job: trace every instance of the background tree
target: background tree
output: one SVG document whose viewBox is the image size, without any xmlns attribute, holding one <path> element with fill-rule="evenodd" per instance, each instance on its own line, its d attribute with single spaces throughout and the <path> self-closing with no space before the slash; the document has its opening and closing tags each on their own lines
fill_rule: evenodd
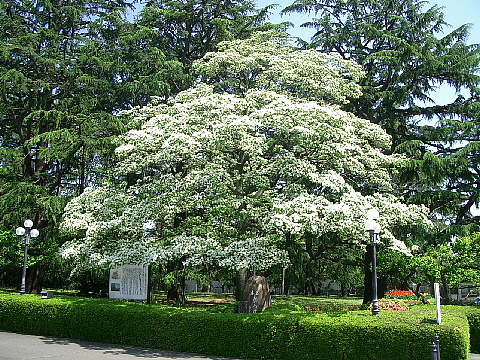
<svg viewBox="0 0 480 360">
<path fill-rule="evenodd" d="M 458 289 L 464 283 L 469 283 L 478 284 L 480 280 L 478 271 L 479 264 L 480 237 L 479 233 L 474 233 L 469 236 L 458 238 L 454 240 L 451 244 L 445 244 L 434 246 L 430 246 L 415 257 L 411 259 L 411 263 L 417 272 L 417 277 L 427 279 L 426 283 L 430 285 L 436 282 L 441 283 L 443 292 L 442 297 L 442 302 L 449 304 L 452 300 L 452 289 Z"/>
<path fill-rule="evenodd" d="M 393 137 L 392 147 L 386 153 L 396 152 L 406 154 L 411 160 L 400 174 L 398 191 L 407 201 L 428 206 L 433 217 L 442 220 L 433 234 L 424 236 L 421 242 L 440 243 L 446 244 L 453 236 L 467 234 L 478 230 L 478 218 L 474 210 L 479 206 L 479 162 L 478 156 L 479 140 L 478 136 L 479 120 L 479 78 L 480 46 L 465 44 L 471 25 L 464 25 L 443 35 L 446 25 L 443 13 L 438 6 L 428 7 L 427 1 L 409 0 L 400 2 L 391 0 L 322 0 L 316 1 L 296 0 L 292 5 L 284 9 L 283 13 L 304 12 L 313 14 L 313 19 L 302 26 L 313 27 L 316 31 L 310 42 L 302 42 L 304 47 L 337 53 L 343 58 L 360 63 L 367 74 L 360 82 L 363 95 L 351 101 L 343 107 L 358 116 L 379 124 Z M 457 98 L 449 104 L 437 105 L 434 99 L 435 91 L 441 87 L 448 87 L 456 91 Z"/>
<path fill-rule="evenodd" d="M 100 180 L 111 167 L 112 149 L 110 138 L 124 131 L 125 127 L 120 118 L 113 115 L 120 110 L 147 102 L 151 94 L 168 87 L 169 72 L 175 73 L 178 69 L 165 61 L 160 51 L 143 51 L 134 45 L 144 41 L 122 17 L 130 5 L 122 1 L 83 1 L 72 3 L 54 0 L 37 1 L 7 0 L 0 3 L 0 99 L 1 128 L 0 133 L 2 171 L 0 175 L 0 211 L 3 228 L 15 228 L 28 218 L 32 218 L 37 228 L 41 228 L 37 249 L 32 247 L 32 259 L 44 254 L 43 250 L 58 248 L 55 230 L 68 197 L 82 192 L 86 185 Z M 134 61 L 135 57 L 143 61 L 142 66 Z M 37 273 L 39 268 L 31 267 Z"/>
<path fill-rule="evenodd" d="M 152 42 L 166 54 L 168 60 L 177 60 L 182 64 L 187 80 L 179 88 L 184 91 L 195 81 L 195 74 L 192 70 L 193 62 L 201 58 L 207 53 L 215 50 L 218 43 L 227 40 L 246 38 L 255 31 L 276 28 L 285 28 L 286 24 L 275 25 L 266 23 L 271 6 L 259 10 L 255 9 L 255 2 L 248 0 L 190 0 L 172 1 L 152 0 L 147 2 L 145 6 L 140 12 L 137 23 L 141 28 L 151 30 Z"/>
<path fill-rule="evenodd" d="M 4 285 L 17 281 L 17 276 L 13 279 L 8 278 L 13 274 L 18 275 L 18 264 L 21 260 L 21 254 L 20 247 L 15 234 L 12 230 L 0 230 L 0 286 L 6 286 Z"/>
<path fill-rule="evenodd" d="M 415 122 L 420 116 L 431 120 L 434 115 L 459 115 L 459 102 L 468 104 L 468 99 L 458 98 L 456 103 L 440 106 L 432 107 L 432 95 L 440 85 L 446 84 L 458 91 L 465 88 L 475 100 L 479 77 L 476 71 L 480 62 L 478 45 L 468 45 L 464 43 L 468 35 L 470 25 L 465 25 L 442 37 L 441 33 L 446 26 L 441 9 L 436 6 L 423 10 L 427 2 L 419 0 L 408 0 L 400 3 L 392 0 L 375 1 L 371 0 L 323 0 L 317 1 L 297 0 L 292 5 L 285 8 L 282 13 L 297 12 L 315 13 L 315 18 L 301 26 L 316 28 L 310 43 L 302 43 L 305 47 L 317 49 L 324 52 L 335 52 L 343 58 L 357 62 L 365 69 L 366 76 L 361 82 L 363 95 L 349 102 L 348 110 L 363 118 L 382 125 L 393 138 L 392 149 L 407 140 L 412 139 Z"/>
<path fill-rule="evenodd" d="M 392 233 L 397 224 L 428 223 L 423 207 L 404 205 L 389 193 L 390 170 L 402 162 L 402 157 L 384 155 L 380 149 L 389 146 L 389 138 L 379 126 L 340 110 L 332 100 L 345 101 L 345 89 L 355 92 L 357 87 L 346 79 L 360 75 L 356 64 L 311 50 L 298 51 L 284 44 L 286 36 L 271 32 L 255 34 L 251 39 L 231 41 L 220 45 L 222 52 L 209 54 L 196 65 L 206 81 L 220 78 L 218 73 L 229 69 L 229 79 L 241 78 L 246 73 L 255 74 L 256 84 L 238 95 L 214 91 L 215 85 L 201 84 L 177 95 L 167 103 L 155 103 L 129 111 L 133 122 L 143 124 L 138 130 L 132 130 L 122 137 L 124 142 L 116 151 L 120 159 L 116 172 L 126 181 L 86 191 L 67 205 L 63 229 L 73 239 L 63 247 L 64 256 L 69 256 L 80 266 L 115 265 L 129 263 L 165 263 L 170 272 L 207 264 L 234 269 L 262 269 L 285 263 L 287 253 L 302 249 L 309 238 L 312 242 L 312 253 L 322 253 L 329 249 L 340 248 L 348 241 L 357 252 L 364 241 L 363 222 L 367 208 L 376 207 L 383 213 L 384 239 L 389 246 L 408 250 Z M 364 184 L 367 189 L 374 187 L 383 190 L 374 195 L 363 195 L 360 190 Z M 309 78 L 317 79 L 321 75 L 331 80 L 324 87 Z M 127 174 L 140 174 L 135 181 L 128 181 Z M 229 58 L 228 66 L 217 65 Z"/>
</svg>

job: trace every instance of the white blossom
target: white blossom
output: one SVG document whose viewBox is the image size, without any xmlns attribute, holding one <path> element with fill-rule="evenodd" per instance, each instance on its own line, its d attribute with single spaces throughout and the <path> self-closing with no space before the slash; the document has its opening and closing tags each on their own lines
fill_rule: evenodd
<svg viewBox="0 0 480 360">
<path fill-rule="evenodd" d="M 218 257 L 219 266 L 235 269 L 237 270 L 246 269 L 258 270 L 267 269 L 273 266 L 278 265 L 285 267 L 289 266 L 288 254 L 285 250 L 281 250 L 271 246 L 271 244 L 266 239 L 260 238 L 251 239 L 234 242 L 227 246 Z"/>
<path fill-rule="evenodd" d="M 201 266 L 208 263 L 236 269 L 245 268 L 265 269 L 274 265 L 288 265 L 287 254 L 280 241 L 286 234 L 302 235 L 308 232 L 320 238 L 331 233 L 358 243 L 365 242 L 366 234 L 363 229 L 366 211 L 374 206 L 381 212 L 382 242 L 404 251 L 401 240 L 394 237 L 390 229 L 401 224 L 428 224 L 427 210 L 421 206 L 407 205 L 388 193 L 392 185 L 392 170 L 405 160 L 400 156 L 385 155 L 381 150 L 389 146 L 390 137 L 378 126 L 341 110 L 337 105 L 358 91 L 358 86 L 344 77 L 346 73 L 357 80 L 362 75 L 358 66 L 332 55 L 295 51 L 267 33 L 267 41 L 258 43 L 258 38 L 221 44 L 222 52 L 209 54 L 196 65 L 207 76 L 261 67 L 263 72 L 253 88 L 245 90 L 243 94 L 215 93 L 213 86 L 202 84 L 181 93 L 164 104 L 154 103 L 126 112 L 137 127 L 123 135 L 116 151 L 119 161 L 116 171 L 118 179 L 130 174 L 138 175 L 138 181 L 132 184 L 107 185 L 87 190 L 67 205 L 61 230 L 72 239 L 63 246 L 61 254 L 87 266 L 99 265 L 108 266 L 130 263 L 143 264 L 181 261 L 184 266 Z M 367 196 L 360 193 L 363 186 L 380 188 L 382 193 Z M 296 91 L 288 91 L 295 84 L 300 84 Z"/>
</svg>

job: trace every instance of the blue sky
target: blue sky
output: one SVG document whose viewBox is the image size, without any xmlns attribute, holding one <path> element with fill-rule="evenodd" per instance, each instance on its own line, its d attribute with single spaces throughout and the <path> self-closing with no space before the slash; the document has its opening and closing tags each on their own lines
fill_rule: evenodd
<svg viewBox="0 0 480 360">
<path fill-rule="evenodd" d="M 445 21 L 452 26 L 444 28 L 444 35 L 448 33 L 464 24 L 470 23 L 472 25 L 469 36 L 466 42 L 468 44 L 480 44 L 480 0 L 431 0 L 426 5 L 426 9 L 434 5 L 441 7 L 445 17 Z M 314 33 L 313 29 L 299 27 L 301 24 L 310 20 L 314 15 L 295 13 L 281 17 L 278 14 L 283 8 L 293 3 L 295 0 L 279 0 L 275 1 L 269 0 L 257 0 L 258 7 L 262 8 L 270 4 L 277 4 L 279 5 L 270 18 L 270 22 L 277 23 L 284 21 L 292 22 L 295 26 L 289 30 L 290 35 L 301 38 L 308 41 Z M 432 97 L 437 105 L 449 103 L 455 100 L 457 95 L 453 88 L 444 85 L 439 88 Z M 426 105 L 433 105 L 430 102 Z"/>
<path fill-rule="evenodd" d="M 467 23 L 473 24 L 470 37 L 467 41 L 468 44 L 476 44 L 480 43 L 480 0 L 427 0 L 429 6 L 437 5 L 443 7 L 443 11 L 445 15 L 446 22 L 452 25 L 451 30 Z M 299 27 L 301 24 L 312 19 L 308 14 L 293 14 L 280 17 L 278 14 L 283 8 L 293 3 L 295 0 L 257 0 L 257 7 L 262 8 L 271 4 L 277 4 L 279 5 L 270 18 L 270 22 L 277 23 L 284 21 L 291 21 L 295 26 L 290 32 L 291 35 L 301 37 L 307 40 L 312 33 L 313 35 L 313 30 Z M 129 17 L 137 13 L 144 5 L 144 0 L 140 0 L 136 5 L 137 10 L 132 13 Z M 447 27 L 446 32 L 449 32 Z"/>
<path fill-rule="evenodd" d="M 435 5 L 442 7 L 446 22 L 452 27 L 446 27 L 444 33 L 446 34 L 464 24 L 470 23 L 472 26 L 470 35 L 466 42 L 468 44 L 480 44 L 480 0 L 427 0 L 426 8 Z M 293 3 L 295 0 L 257 0 L 257 8 L 262 8 L 271 4 L 279 4 L 270 17 L 270 22 L 277 23 L 284 21 L 288 21 L 296 25 L 289 30 L 290 35 L 302 38 L 308 41 L 315 31 L 311 29 L 299 27 L 301 24 L 310 20 L 313 15 L 296 13 L 280 17 L 278 14 L 283 8 Z M 455 99 L 456 95 L 453 89 L 442 86 L 436 93 L 434 97 L 435 103 L 439 105 L 449 103 Z M 143 0 L 135 6 L 139 9 L 143 6 Z"/>
<path fill-rule="evenodd" d="M 473 24 L 470 36 L 467 41 L 468 44 L 475 44 L 480 43 L 480 0 L 431 0 L 427 6 L 437 5 L 443 8 L 443 12 L 445 15 L 446 22 L 453 26 L 445 29 L 445 34 L 456 28 L 467 23 Z M 275 1 L 269 0 L 257 0 L 258 7 L 262 8 L 270 4 L 277 4 L 280 6 L 275 10 L 275 14 L 270 17 L 271 23 L 277 23 L 283 21 L 289 21 L 295 24 L 295 27 L 289 31 L 291 35 L 301 37 L 307 41 L 314 30 L 302 28 L 299 25 L 310 20 L 311 16 L 307 14 L 293 14 L 280 17 L 278 14 L 283 8 L 293 3 L 295 0 L 279 0 Z"/>
</svg>

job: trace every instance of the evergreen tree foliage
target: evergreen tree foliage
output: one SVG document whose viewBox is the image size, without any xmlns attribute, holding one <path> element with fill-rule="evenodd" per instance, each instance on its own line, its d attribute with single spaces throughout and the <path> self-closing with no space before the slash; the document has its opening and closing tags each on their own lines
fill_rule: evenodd
<svg viewBox="0 0 480 360">
<path fill-rule="evenodd" d="M 0 213 L 4 228 L 15 228 L 28 218 L 34 219 L 35 227 L 43 229 L 38 241 L 57 241 L 50 238 L 63 210 L 67 197 L 81 193 L 85 187 L 98 181 L 111 169 L 112 153 L 111 137 L 119 134 L 126 128 L 119 117 L 113 116 L 121 110 L 148 102 L 151 95 L 169 94 L 177 74 L 183 77 L 180 63 L 167 62 L 159 49 L 140 46 L 148 41 L 148 34 L 136 32 L 136 27 L 125 20 L 124 15 L 131 5 L 121 0 L 102 0 L 68 2 L 59 0 L 7 0 L 0 3 L 0 147 L 0 160 L 3 168 L 0 174 Z M 55 249 L 53 245 L 44 247 Z"/>
<path fill-rule="evenodd" d="M 435 6 L 429 7 L 427 1 L 413 0 L 399 1 L 389 0 L 297 0 L 283 12 L 310 12 L 314 18 L 303 26 L 316 28 L 316 32 L 309 43 L 303 41 L 303 46 L 339 54 L 345 59 L 353 60 L 362 65 L 367 75 L 360 81 L 363 95 L 357 99 L 353 99 L 344 107 L 359 116 L 381 125 L 393 138 L 391 151 L 407 154 L 412 159 L 401 176 L 405 198 L 418 203 L 426 204 L 434 215 L 452 226 L 443 229 L 447 241 L 453 234 L 469 232 L 477 228 L 478 220 L 471 212 L 479 203 L 480 168 L 478 163 L 479 89 L 480 77 L 478 73 L 480 61 L 480 46 L 465 44 L 471 25 L 464 25 L 447 33 L 443 33 L 447 26 L 441 8 Z M 436 105 L 433 98 L 435 91 L 443 86 L 453 88 L 457 93 L 457 98 L 449 104 Z"/>
<path fill-rule="evenodd" d="M 148 47 L 149 33 L 141 32 L 121 17 L 128 5 L 122 2 L 78 2 L 73 5 L 63 2 L 5 1 L 0 9 L 2 35 L 0 67 L 2 101 L 0 105 L 2 158 L 2 195 L 4 213 L 10 213 L 11 203 L 6 202 L 13 187 L 23 186 L 23 193 L 35 193 L 38 201 L 42 198 L 50 204 L 37 207 L 38 220 L 48 221 L 61 214 L 61 196 L 79 194 L 89 181 L 93 183 L 112 159 L 110 137 L 118 134 L 125 129 L 118 117 L 114 116 L 118 111 L 147 103 L 152 94 L 168 96 L 174 87 L 176 75 L 182 73 L 180 64 L 173 61 L 167 62 L 159 49 Z M 49 206 L 52 210 L 50 216 L 45 215 Z M 7 217 L 6 223 L 18 221 Z"/>
<path fill-rule="evenodd" d="M 194 61 L 201 58 L 208 52 L 216 50 L 216 46 L 220 41 L 246 38 L 255 31 L 276 28 L 280 29 L 285 28 L 286 24 L 275 25 L 266 23 L 272 5 L 258 11 L 255 7 L 255 2 L 250 0 L 185 0 L 175 1 L 149 0 L 139 14 L 138 23 L 141 27 L 152 30 L 152 40 L 166 55 L 168 60 L 179 60 L 184 67 L 185 74 L 190 76 L 190 83 L 186 83 L 182 90 L 186 89 L 193 83 L 195 76 L 191 68 Z"/>
</svg>

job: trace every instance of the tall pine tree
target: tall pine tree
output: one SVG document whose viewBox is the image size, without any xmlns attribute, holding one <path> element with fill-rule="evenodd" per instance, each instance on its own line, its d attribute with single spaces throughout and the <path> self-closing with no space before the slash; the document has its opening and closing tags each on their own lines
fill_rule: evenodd
<svg viewBox="0 0 480 360">
<path fill-rule="evenodd" d="M 479 150 L 480 146 L 478 130 L 480 124 L 479 85 L 480 46 L 465 44 L 471 25 L 464 25 L 448 33 L 442 33 L 447 26 L 442 9 L 437 6 L 428 7 L 428 2 L 419 0 L 296 0 L 292 5 L 284 9 L 284 13 L 295 12 L 305 12 L 313 14 L 314 18 L 302 26 L 313 27 L 316 31 L 310 42 L 302 42 L 302 46 L 339 54 L 345 59 L 353 60 L 362 65 L 367 75 L 361 82 L 363 95 L 347 104 L 345 108 L 359 116 L 381 125 L 393 137 L 392 147 L 386 152 L 397 152 L 407 154 L 410 158 L 397 183 L 399 193 L 408 201 L 428 205 L 432 218 L 439 219 L 438 227 L 432 235 L 404 233 L 405 240 L 423 243 L 424 251 L 429 246 L 450 241 L 452 237 L 478 230 L 479 219 L 473 210 L 479 205 L 480 177 Z M 443 86 L 450 87 L 456 91 L 458 97 L 449 104 L 437 105 L 433 98 L 436 90 Z M 371 283 L 366 265 L 366 302 Z"/>
<path fill-rule="evenodd" d="M 2 170 L 0 174 L 0 214 L 3 228 L 9 229 L 18 226 L 27 218 L 31 218 L 41 234 L 30 254 L 42 254 L 55 248 L 54 231 L 67 197 L 80 193 L 90 183 L 95 183 L 111 162 L 112 146 L 109 139 L 123 131 L 124 126 L 115 114 L 122 109 L 146 103 L 150 96 L 169 92 L 171 88 L 169 81 L 182 73 L 180 64 L 166 61 L 160 50 L 149 48 L 143 51 L 141 46 L 149 38 L 142 39 L 136 28 L 123 18 L 130 5 L 122 0 L 65 1 L 61 0 L 7 0 L 0 3 L 0 137 Z"/>
<path fill-rule="evenodd" d="M 182 63 L 186 76 L 190 77 L 190 83 L 185 83 L 182 89 L 187 89 L 195 79 L 195 75 L 192 69 L 193 62 L 201 58 L 208 52 L 216 51 L 216 45 L 222 41 L 247 38 L 255 31 L 260 31 L 272 29 L 284 29 L 286 24 L 275 25 L 266 23 L 270 10 L 274 5 L 257 10 L 253 1 L 249 0 L 184 0 L 176 1 L 150 0 L 140 13 L 138 23 L 141 27 L 152 30 L 152 40 L 166 55 L 169 60 L 175 59 Z"/>
<path fill-rule="evenodd" d="M 363 94 L 359 99 L 354 99 L 345 107 L 350 111 L 377 124 L 381 124 L 394 139 L 391 150 L 408 154 L 412 159 L 402 175 L 404 196 L 413 201 L 428 205 L 433 214 L 442 218 L 450 225 L 462 225 L 445 229 L 445 233 L 473 231 L 471 224 L 479 224 L 471 210 L 479 205 L 480 171 L 478 155 L 479 141 L 478 133 L 480 112 L 479 97 L 479 84 L 480 48 L 478 44 L 470 45 L 465 44 L 471 25 L 464 25 L 447 33 L 443 33 L 447 26 L 442 9 L 437 6 L 428 7 L 427 1 L 413 0 L 398 1 L 392 0 L 296 0 L 292 5 L 284 9 L 284 13 L 295 12 L 306 12 L 314 14 L 314 19 L 302 25 L 316 29 L 310 43 L 303 42 L 303 46 L 340 54 L 343 58 L 353 60 L 362 65 L 367 75 L 361 82 Z M 442 86 L 452 87 L 457 93 L 457 98 L 449 104 L 437 105 L 433 99 L 435 91 Z"/>
</svg>

